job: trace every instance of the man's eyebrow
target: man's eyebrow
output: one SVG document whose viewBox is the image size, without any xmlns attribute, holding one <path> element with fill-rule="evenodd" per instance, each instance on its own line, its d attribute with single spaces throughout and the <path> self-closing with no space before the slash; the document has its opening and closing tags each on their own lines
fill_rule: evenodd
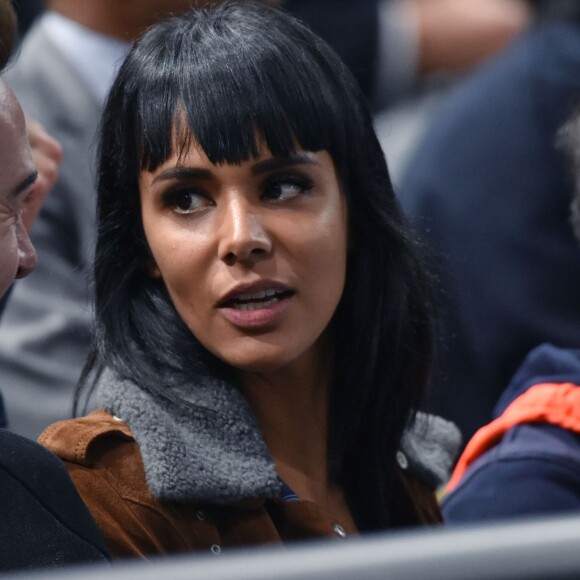
<svg viewBox="0 0 580 580">
<path fill-rule="evenodd" d="M 211 171 L 205 169 L 185 167 L 178 167 L 180 166 L 167 169 L 158 174 L 152 181 L 152 185 L 160 181 L 176 179 L 192 179 L 209 180 L 213 177 Z"/>
<path fill-rule="evenodd" d="M 17 185 L 13 189 L 10 196 L 14 198 L 19 196 L 22 192 L 26 190 L 33 185 L 36 181 L 38 177 L 38 171 L 34 170 Z"/>
<path fill-rule="evenodd" d="M 257 163 L 251 169 L 253 175 L 258 175 L 285 168 L 300 165 L 318 165 L 317 161 L 312 153 L 302 152 L 304 153 L 298 153 L 285 157 L 273 157 Z"/>
</svg>

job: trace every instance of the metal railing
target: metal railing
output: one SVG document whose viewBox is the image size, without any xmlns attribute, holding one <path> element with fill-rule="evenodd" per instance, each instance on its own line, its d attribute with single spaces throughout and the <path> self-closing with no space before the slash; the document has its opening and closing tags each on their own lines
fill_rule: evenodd
<svg viewBox="0 0 580 580">
<path fill-rule="evenodd" d="M 500 580 L 564 580 L 580 578 L 580 516 L 521 520 L 509 523 L 432 528 L 427 531 L 392 533 L 295 545 L 283 548 L 257 548 L 222 552 L 219 556 L 188 554 L 144 562 L 128 561 L 105 567 L 74 567 L 34 573 L 29 572 L 2 576 L 7 580 L 69 580 L 81 578 L 85 580 L 231 580 L 390 580 Z"/>
</svg>

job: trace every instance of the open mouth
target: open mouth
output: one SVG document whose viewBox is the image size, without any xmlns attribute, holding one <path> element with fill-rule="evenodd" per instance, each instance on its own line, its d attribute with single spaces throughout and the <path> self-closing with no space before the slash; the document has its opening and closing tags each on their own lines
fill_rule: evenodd
<svg viewBox="0 0 580 580">
<path fill-rule="evenodd" d="M 249 311 L 267 308 L 286 298 L 290 297 L 294 293 L 288 290 L 267 289 L 258 291 L 238 294 L 232 297 L 225 302 L 222 307 L 231 308 L 242 311 Z"/>
</svg>

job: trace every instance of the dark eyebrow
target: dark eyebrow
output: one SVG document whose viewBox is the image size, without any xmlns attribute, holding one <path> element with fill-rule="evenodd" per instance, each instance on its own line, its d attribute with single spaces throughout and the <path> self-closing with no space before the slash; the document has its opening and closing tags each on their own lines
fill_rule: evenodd
<svg viewBox="0 0 580 580">
<path fill-rule="evenodd" d="M 33 185 L 36 181 L 38 177 L 38 171 L 33 171 L 26 177 L 11 191 L 10 196 L 14 198 L 19 196 L 22 192 L 26 190 Z"/>
<path fill-rule="evenodd" d="M 318 163 L 314 157 L 314 154 L 304 152 L 284 157 L 273 157 L 257 163 L 251 169 L 253 175 L 258 175 L 285 168 L 300 165 L 317 165 Z"/>
<path fill-rule="evenodd" d="M 295 154 L 287 157 L 273 157 L 259 162 L 252 166 L 251 171 L 253 175 L 259 175 L 280 169 L 306 164 L 311 165 L 317 165 L 318 163 L 315 159 L 313 154 L 304 152 Z M 198 168 L 178 166 L 166 169 L 160 173 L 153 179 L 152 184 L 162 181 L 175 179 L 192 180 L 194 179 L 207 181 L 212 179 L 213 175 L 210 170 Z"/>
<path fill-rule="evenodd" d="M 179 166 L 166 169 L 159 174 L 153 179 L 152 184 L 154 184 L 160 181 L 176 179 L 187 179 L 210 180 L 212 179 L 212 175 L 211 171 L 205 169 L 182 167 Z"/>
</svg>

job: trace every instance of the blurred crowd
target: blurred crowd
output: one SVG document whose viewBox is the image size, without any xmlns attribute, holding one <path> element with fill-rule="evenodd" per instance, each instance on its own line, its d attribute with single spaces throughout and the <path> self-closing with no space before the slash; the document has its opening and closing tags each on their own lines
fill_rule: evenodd
<svg viewBox="0 0 580 580">
<path fill-rule="evenodd" d="M 464 450 L 442 503 L 444 516 L 450 523 L 527 514 L 574 510 L 580 508 L 580 401 L 576 395 L 580 382 L 580 304 L 580 248 L 570 209 L 580 178 L 580 123 L 573 119 L 580 102 L 580 8 L 574 0 L 283 0 L 271 1 L 306 23 L 336 51 L 353 73 L 367 99 L 396 194 L 437 281 L 436 301 L 438 332 L 434 374 L 422 409 L 450 420 L 461 430 Z M 24 213 L 24 225 L 38 253 L 38 266 L 15 281 L 1 302 L 0 365 L 1 420 L 8 431 L 35 440 L 50 424 L 72 416 L 76 386 L 94 341 L 91 271 L 96 233 L 96 138 L 107 93 L 131 43 L 153 24 L 191 9 L 191 1 L 13 0 L 19 23 L 12 59 L 2 76 L 24 110 L 32 158 L 39 175 Z M 78 561 L 107 551 L 93 538 L 93 549 L 71 558 Z M 81 505 L 75 514 L 89 517 Z"/>
<path fill-rule="evenodd" d="M 34 274 L 15 286 L 2 322 L 3 331 L 0 337 L 0 383 L 12 430 L 34 438 L 48 425 L 71 412 L 71 397 L 91 343 L 91 325 L 89 277 L 95 226 L 93 159 L 95 136 L 103 103 L 116 68 L 128 48 L 128 42 L 158 18 L 186 8 L 190 2 L 150 3 L 150 10 L 140 9 L 138 18 L 127 8 L 124 14 L 111 14 L 105 7 L 93 8 L 95 4 L 58 0 L 47 2 L 46 13 L 38 3 L 17 2 L 14 7 L 23 12 L 22 23 L 34 24 L 32 30 L 21 28 L 22 41 L 15 62 L 6 76 L 28 115 L 39 122 L 62 145 L 63 157 L 58 180 L 37 221 L 32 234 L 40 259 Z M 287 0 L 283 7 L 306 22 L 332 46 L 351 69 L 372 104 L 392 173 L 400 183 L 409 157 L 435 116 L 451 85 L 501 51 L 534 21 L 534 10 L 523 0 L 478 0 L 467 7 L 464 0 L 365 0 L 355 4 L 347 0 L 304 1 Z M 404 184 L 399 191 L 402 198 L 407 196 Z"/>
</svg>

